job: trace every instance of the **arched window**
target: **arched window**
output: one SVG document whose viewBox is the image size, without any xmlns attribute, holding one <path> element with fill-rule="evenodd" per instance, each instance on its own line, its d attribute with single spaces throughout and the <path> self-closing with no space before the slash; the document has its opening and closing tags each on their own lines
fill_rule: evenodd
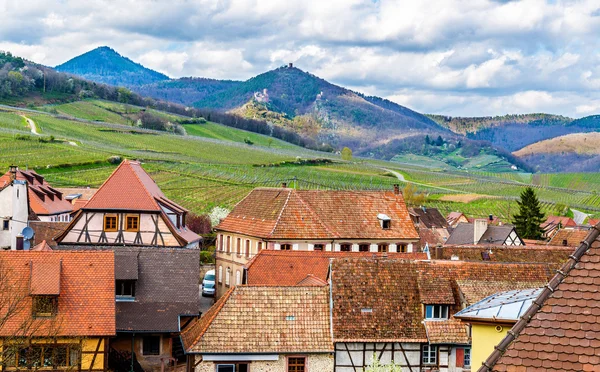
<svg viewBox="0 0 600 372">
<path fill-rule="evenodd" d="M 238 269 L 236 272 L 236 285 L 240 285 L 241 283 L 241 277 L 240 272 Z"/>
<path fill-rule="evenodd" d="M 223 270 L 222 266 L 219 266 L 218 275 L 218 282 L 221 283 L 222 283 L 222 278 Z"/>
<path fill-rule="evenodd" d="M 225 281 L 225 285 L 228 286 L 230 285 L 230 279 L 231 269 L 228 267 L 226 270 Z"/>
</svg>

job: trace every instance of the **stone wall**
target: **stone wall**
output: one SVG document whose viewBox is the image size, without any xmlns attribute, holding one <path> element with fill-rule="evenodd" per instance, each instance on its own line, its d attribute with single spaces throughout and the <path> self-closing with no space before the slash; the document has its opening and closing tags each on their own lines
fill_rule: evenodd
<svg viewBox="0 0 600 372">
<path fill-rule="evenodd" d="M 307 366 L 306 370 L 309 372 L 332 372 L 334 363 L 333 354 L 312 354 L 307 356 Z M 250 362 L 250 371 L 255 372 L 287 372 L 287 355 L 280 355 L 278 360 L 274 361 L 254 361 Z M 211 361 L 206 361 L 199 363 L 196 367 L 195 372 L 216 372 L 215 363 Z M 197 360 L 201 357 L 197 354 L 196 359 Z"/>
</svg>

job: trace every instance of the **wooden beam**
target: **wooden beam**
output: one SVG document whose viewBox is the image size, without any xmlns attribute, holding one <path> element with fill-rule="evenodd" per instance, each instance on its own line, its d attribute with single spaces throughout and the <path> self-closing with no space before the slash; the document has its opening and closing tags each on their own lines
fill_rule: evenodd
<svg viewBox="0 0 600 372">
<path fill-rule="evenodd" d="M 346 342 L 344 342 L 344 345 L 348 354 L 350 361 L 352 365 L 353 370 L 356 372 L 356 367 L 351 354 L 349 350 L 348 346 Z M 363 359 L 363 365 L 364 367 L 365 362 Z"/>
<path fill-rule="evenodd" d="M 92 360 L 89 367 L 88 371 L 91 371 L 95 363 L 96 358 L 101 345 L 103 340 L 104 339 L 100 338 L 98 340 L 98 345 L 97 343 L 96 349 L 93 355 Z M 106 345 L 105 346 L 106 348 Z"/>
</svg>

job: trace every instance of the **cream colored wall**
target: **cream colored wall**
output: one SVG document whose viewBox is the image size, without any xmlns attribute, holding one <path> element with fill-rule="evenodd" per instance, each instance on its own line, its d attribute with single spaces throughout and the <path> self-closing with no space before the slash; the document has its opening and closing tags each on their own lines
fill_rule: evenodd
<svg viewBox="0 0 600 372">
<path fill-rule="evenodd" d="M 306 372 L 332 372 L 334 369 L 334 360 L 332 354 L 309 354 L 307 357 L 307 365 Z M 287 372 L 287 362 L 286 364 L 287 356 L 285 355 L 279 355 L 279 359 L 276 361 L 253 361 L 249 363 L 250 368 L 249 369 L 250 372 Z M 213 361 L 207 362 L 202 361 L 196 367 L 195 372 L 216 372 L 216 365 Z M 196 355 L 196 362 L 201 359 L 200 355 Z"/>
<path fill-rule="evenodd" d="M 476 324 L 471 325 L 472 347 L 471 353 L 472 355 L 471 366 L 477 367 L 481 365 L 494 350 L 494 347 L 500 343 L 512 326 L 508 325 L 499 325 L 503 328 L 500 332 L 496 328 L 497 324 L 484 325 Z"/>
<path fill-rule="evenodd" d="M 91 237 L 92 243 L 98 243 L 99 239 L 104 227 L 104 215 L 113 213 L 91 212 L 85 212 L 65 237 L 62 242 L 67 243 L 77 243 L 81 231 L 85 225 L 86 217 L 91 219 L 87 226 Z M 140 231 L 143 244 L 150 245 L 155 233 L 155 225 L 151 218 L 158 216 L 159 220 L 158 226 L 164 240 L 164 246 L 180 246 L 180 245 L 160 215 L 154 215 L 141 213 L 140 216 Z M 131 232 L 123 231 L 123 236 L 125 240 L 125 244 L 134 244 L 135 238 L 138 232 Z M 114 243 L 119 231 L 115 232 L 107 232 L 105 233 L 109 243 Z M 125 228 L 125 218 L 128 213 L 118 213 L 119 219 L 117 226 L 119 227 L 122 219 L 123 223 L 123 228 Z M 83 234 L 79 242 L 84 243 L 85 234 Z M 162 241 L 158 238 L 158 245 L 162 245 Z"/>
</svg>

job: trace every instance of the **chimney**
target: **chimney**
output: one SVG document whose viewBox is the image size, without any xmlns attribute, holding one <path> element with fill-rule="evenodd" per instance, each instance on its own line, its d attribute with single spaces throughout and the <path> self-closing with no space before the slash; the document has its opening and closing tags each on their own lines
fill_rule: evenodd
<svg viewBox="0 0 600 372">
<path fill-rule="evenodd" d="M 18 168 L 18 167 L 14 165 L 10 165 L 12 166 L 9 166 L 10 177 L 11 181 L 14 181 L 16 179 L 16 175 Z"/>
<path fill-rule="evenodd" d="M 489 222 L 491 223 L 493 220 L 493 214 L 490 214 L 489 217 Z"/>
<path fill-rule="evenodd" d="M 394 190 L 394 194 L 399 195 L 400 193 L 400 189 L 399 184 L 394 184 L 393 186 Z"/>
<path fill-rule="evenodd" d="M 477 244 L 483 235 L 486 231 L 488 227 L 488 223 L 486 219 L 476 219 L 475 218 L 473 232 L 474 230 L 473 244 Z"/>
<path fill-rule="evenodd" d="M 288 65 L 288 68 L 293 68 L 293 64 L 291 61 Z"/>
<path fill-rule="evenodd" d="M 282 188 L 287 188 L 287 183 L 285 182 L 284 181 L 281 185 Z"/>
<path fill-rule="evenodd" d="M 19 234 L 16 237 L 16 250 L 20 251 L 24 250 L 24 239 L 23 235 Z"/>
</svg>

